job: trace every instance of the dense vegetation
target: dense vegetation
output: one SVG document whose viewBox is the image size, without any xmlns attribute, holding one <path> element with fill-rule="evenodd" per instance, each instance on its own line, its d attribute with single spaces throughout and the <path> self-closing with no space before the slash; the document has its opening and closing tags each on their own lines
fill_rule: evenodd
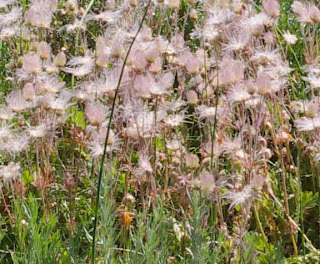
<svg viewBox="0 0 320 264">
<path fill-rule="evenodd" d="M 0 263 L 28 264 L 111 263 L 320 263 L 320 97 L 319 36 L 320 10 L 316 1 L 238 0 L 95 0 L 32 0 L 0 0 L 0 225 Z"/>
</svg>

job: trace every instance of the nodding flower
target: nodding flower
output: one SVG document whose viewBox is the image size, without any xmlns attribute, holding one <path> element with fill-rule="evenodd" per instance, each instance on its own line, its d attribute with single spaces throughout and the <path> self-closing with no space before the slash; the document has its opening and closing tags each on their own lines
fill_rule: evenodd
<svg viewBox="0 0 320 264">
<path fill-rule="evenodd" d="M 14 6 L 15 7 L 12 7 L 11 11 L 7 13 L 0 13 L 0 27 L 3 27 L 11 25 L 18 21 L 21 18 L 22 14 L 22 9 L 23 8 Z"/>
<path fill-rule="evenodd" d="M 266 14 L 271 17 L 274 18 L 276 18 L 280 16 L 280 5 L 278 1 L 276 0 L 264 0 L 263 3 L 263 8 Z"/>
<path fill-rule="evenodd" d="M 297 20 L 301 23 L 311 24 L 318 23 L 320 20 L 320 11 L 318 8 L 312 1 L 305 3 L 298 1 L 294 1 L 291 7 L 293 12 L 296 14 L 297 18 Z"/>
<path fill-rule="evenodd" d="M 21 174 L 20 169 L 21 171 L 21 167 L 19 163 L 10 162 L 8 165 L 4 165 L 0 166 L 0 176 L 3 180 L 4 183 L 7 184 L 19 178 Z"/>
</svg>

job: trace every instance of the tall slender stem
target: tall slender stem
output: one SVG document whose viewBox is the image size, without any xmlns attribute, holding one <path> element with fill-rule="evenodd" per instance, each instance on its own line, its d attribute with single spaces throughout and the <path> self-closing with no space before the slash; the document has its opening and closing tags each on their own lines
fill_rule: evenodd
<svg viewBox="0 0 320 264">
<path fill-rule="evenodd" d="M 102 177 L 104 165 L 106 154 L 107 145 L 109 137 L 112 121 L 115 105 L 118 93 L 125 67 L 129 54 L 136 39 L 142 27 L 142 25 L 146 17 L 147 12 L 151 2 L 151 0 L 149 0 L 137 32 L 136 33 L 131 43 L 124 59 L 119 78 L 117 86 L 115 92 L 112 104 L 111 111 L 109 118 L 106 136 L 105 139 L 103 153 L 101 158 L 100 165 L 97 190 L 96 199 L 96 203 L 94 215 L 94 228 L 93 232 L 92 249 L 92 264 L 96 263 L 95 262 L 95 249 L 97 222 L 98 212 L 100 197 L 101 187 Z"/>
</svg>

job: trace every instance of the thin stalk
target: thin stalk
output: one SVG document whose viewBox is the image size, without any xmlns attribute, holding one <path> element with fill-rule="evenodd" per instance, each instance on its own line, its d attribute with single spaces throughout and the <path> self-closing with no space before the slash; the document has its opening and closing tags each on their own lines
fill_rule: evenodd
<svg viewBox="0 0 320 264">
<path fill-rule="evenodd" d="M 98 211 L 100 198 L 101 186 L 104 163 L 106 155 L 107 144 L 108 142 L 111 126 L 114 110 L 117 97 L 119 89 L 122 79 L 125 67 L 129 54 L 136 39 L 142 27 L 142 25 L 146 17 L 147 12 L 151 2 L 151 0 L 149 0 L 137 32 L 134 37 L 130 45 L 125 57 L 120 74 L 120 75 L 113 99 L 111 111 L 108 123 L 107 131 L 105 139 L 103 153 L 101 159 L 99 173 L 97 190 L 96 199 L 96 203 L 94 215 L 94 228 L 93 232 L 92 249 L 92 264 L 96 263 L 95 262 L 95 250 L 96 250 L 95 246 L 97 223 Z"/>
<path fill-rule="evenodd" d="M 260 220 L 259 214 L 257 208 L 257 207 L 255 204 L 253 207 L 255 218 L 259 228 L 259 230 L 261 234 L 266 245 L 268 246 L 268 240 L 265 234 L 262 224 Z"/>
<path fill-rule="evenodd" d="M 290 213 L 288 200 L 288 196 L 286 184 L 286 178 L 284 164 L 283 158 L 281 155 L 281 165 L 282 173 L 281 171 L 283 189 L 284 195 L 284 202 L 285 208 L 284 206 L 285 212 L 289 217 L 290 215 Z M 292 244 L 294 252 L 294 255 L 297 256 L 298 254 L 298 249 L 296 243 L 294 234 L 291 225 L 290 228 L 290 237 Z"/>
</svg>

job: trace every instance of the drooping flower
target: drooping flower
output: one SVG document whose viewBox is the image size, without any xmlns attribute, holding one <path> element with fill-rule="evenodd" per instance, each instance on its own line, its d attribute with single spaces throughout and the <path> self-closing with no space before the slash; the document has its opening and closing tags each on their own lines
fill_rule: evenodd
<svg viewBox="0 0 320 264">
<path fill-rule="evenodd" d="M 320 127 L 320 116 L 315 116 L 317 117 L 311 118 L 304 117 L 295 120 L 295 125 L 299 131 L 305 132 L 310 131 L 312 131 Z"/>
<path fill-rule="evenodd" d="M 21 18 L 22 14 L 22 8 L 20 7 L 13 7 L 9 13 L 0 13 L 0 27 L 2 27 L 10 25 L 14 23 L 19 19 Z"/>
<path fill-rule="evenodd" d="M 26 24 L 34 27 L 43 28 L 50 28 L 50 26 L 52 19 L 53 11 L 56 7 L 52 4 L 53 2 L 54 1 L 46 0 L 34 0 L 28 10 L 26 11 L 25 16 L 25 20 Z"/>
<path fill-rule="evenodd" d="M 91 124 L 97 126 L 101 125 L 106 119 L 108 115 L 108 108 L 105 106 L 101 104 L 97 103 L 88 103 L 85 108 L 85 113 L 87 118 L 90 123 Z"/>
<path fill-rule="evenodd" d="M 66 67 L 62 68 L 63 71 L 67 73 L 69 73 L 75 76 L 80 77 L 87 75 L 91 73 L 94 67 L 95 63 L 91 55 L 91 52 L 87 52 L 84 56 L 73 57 L 68 63 L 68 66 L 70 67 Z"/>
<path fill-rule="evenodd" d="M 20 171 L 20 165 L 19 163 L 15 163 L 11 162 L 7 165 L 4 165 L 0 166 L 0 176 L 3 180 L 5 184 L 7 184 L 19 178 L 21 174 Z"/>
<path fill-rule="evenodd" d="M 29 74 L 37 74 L 41 72 L 41 63 L 39 55 L 38 55 L 34 53 L 29 53 L 23 57 L 23 69 Z"/>
<path fill-rule="evenodd" d="M 27 102 L 23 95 L 21 91 L 20 90 L 18 91 L 14 91 L 9 94 L 6 98 L 7 104 L 9 108 L 13 111 L 17 113 L 21 112 L 27 108 Z"/>
<path fill-rule="evenodd" d="M 264 10 L 270 17 L 275 18 L 276 18 L 280 16 L 280 5 L 278 1 L 276 0 L 266 0 L 264 1 L 263 2 L 263 6 Z"/>
<path fill-rule="evenodd" d="M 320 12 L 318 8 L 313 2 L 309 2 L 303 3 L 299 1 L 294 1 L 291 7 L 292 7 L 292 11 L 296 14 L 299 22 L 304 23 L 310 24 L 319 22 L 320 18 Z"/>
</svg>

